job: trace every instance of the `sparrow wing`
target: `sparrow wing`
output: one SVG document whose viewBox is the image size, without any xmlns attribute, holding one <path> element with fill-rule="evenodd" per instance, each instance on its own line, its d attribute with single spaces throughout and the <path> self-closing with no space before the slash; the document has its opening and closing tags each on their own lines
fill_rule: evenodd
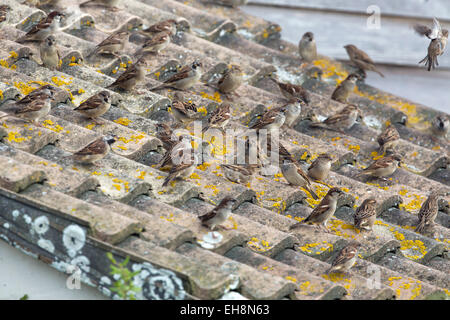
<svg viewBox="0 0 450 320">
<path fill-rule="evenodd" d="M 227 169 L 231 170 L 236 171 L 246 176 L 252 175 L 252 170 L 246 166 L 236 165 L 226 164 L 222 164 L 221 166 Z"/>
<path fill-rule="evenodd" d="M 89 155 L 102 154 L 106 152 L 107 150 L 107 144 L 103 139 L 101 136 L 100 138 L 99 138 L 80 150 L 75 153 L 75 155 L 82 156 Z"/>
<path fill-rule="evenodd" d="M 269 110 L 250 128 L 253 129 L 260 129 L 267 125 L 272 123 L 275 121 L 277 114 L 276 110 Z"/>
<path fill-rule="evenodd" d="M 105 101 L 98 96 L 99 95 L 96 95 L 92 96 L 82 103 L 76 108 L 74 110 L 80 111 L 87 110 L 92 110 L 97 108 L 103 104 L 104 102 Z"/>
<path fill-rule="evenodd" d="M 175 74 L 165 81 L 163 82 L 167 84 L 179 81 L 180 80 L 185 79 L 189 77 L 189 73 L 192 69 L 191 70 L 191 66 L 184 66 Z"/>
<path fill-rule="evenodd" d="M 130 68 L 129 68 L 118 77 L 114 83 L 107 87 L 109 87 L 109 88 L 125 82 L 136 77 L 137 69 L 133 64 Z"/>
<path fill-rule="evenodd" d="M 15 111 L 15 114 L 23 114 L 31 112 L 35 112 L 40 110 L 45 106 L 46 102 L 46 101 L 41 99 L 37 99 L 32 101 L 31 102 L 22 108 L 19 109 Z"/>
<path fill-rule="evenodd" d="M 209 124 L 211 125 L 215 125 L 220 124 L 229 119 L 230 119 L 231 115 L 230 110 L 230 105 L 228 104 L 227 104 L 219 106 L 212 115 L 209 120 Z"/>
<path fill-rule="evenodd" d="M 204 223 L 215 217 L 217 215 L 217 211 L 218 207 L 217 207 L 203 215 L 199 216 L 198 217 L 201 222 Z"/>
<path fill-rule="evenodd" d="M 160 32 L 150 39 L 149 39 L 144 43 L 143 48 L 151 48 L 157 45 L 161 44 L 165 42 L 167 38 L 167 33 L 165 32 Z"/>
<path fill-rule="evenodd" d="M 42 18 L 39 23 L 33 26 L 25 35 L 25 37 L 28 37 L 34 35 L 40 31 L 45 29 L 49 27 L 51 24 L 53 20 L 53 18 L 47 17 L 43 18 Z"/>
<path fill-rule="evenodd" d="M 155 24 L 151 26 L 144 30 L 144 32 L 155 33 L 159 33 L 165 31 L 170 31 L 172 22 L 168 20 L 167 20 Z"/>
<path fill-rule="evenodd" d="M 330 208 L 330 205 L 328 197 L 324 196 L 326 197 L 321 201 L 317 207 L 313 209 L 313 210 L 310 214 L 303 222 L 314 221 L 324 213 Z"/>
<path fill-rule="evenodd" d="M 100 43 L 97 45 L 97 49 L 98 48 L 105 46 L 117 44 L 121 44 L 123 41 L 124 33 L 120 32 L 117 32 L 110 35 Z"/>
<path fill-rule="evenodd" d="M 355 257 L 357 250 L 352 246 L 348 246 L 344 248 L 343 248 L 338 255 L 333 261 L 332 263 L 332 267 L 333 267 L 344 264 L 345 263 Z"/>
<path fill-rule="evenodd" d="M 394 141 L 399 139 L 400 137 L 398 132 L 394 126 L 389 126 L 378 136 L 377 141 L 380 145 L 383 145 L 388 142 Z"/>
<path fill-rule="evenodd" d="M 343 110 L 333 115 L 332 115 L 323 121 L 324 124 L 331 125 L 339 123 L 346 120 L 349 116 L 349 112 L 347 109 L 343 109 Z"/>
<path fill-rule="evenodd" d="M 363 51 L 359 49 L 356 49 L 354 52 L 354 58 L 358 60 L 361 60 L 365 62 L 370 64 L 374 64 L 374 62 L 368 55 L 368 54 Z"/>
<path fill-rule="evenodd" d="M 375 215 L 376 215 L 376 210 L 372 210 L 374 209 L 370 206 L 364 205 L 360 205 L 362 206 L 358 207 L 355 213 L 355 220 L 356 218 L 359 222 L 360 221 L 364 219 L 367 219 Z"/>
<path fill-rule="evenodd" d="M 378 169 L 385 168 L 391 165 L 392 163 L 392 158 L 389 156 L 378 159 L 374 162 L 367 168 L 363 171 L 373 171 Z"/>
</svg>

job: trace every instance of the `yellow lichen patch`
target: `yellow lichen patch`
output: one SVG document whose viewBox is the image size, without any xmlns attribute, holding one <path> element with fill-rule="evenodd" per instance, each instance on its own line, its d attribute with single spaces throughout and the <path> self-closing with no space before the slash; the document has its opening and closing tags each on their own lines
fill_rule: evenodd
<svg viewBox="0 0 450 320">
<path fill-rule="evenodd" d="M 138 179 L 142 179 L 143 180 L 146 174 L 146 172 L 145 171 L 141 171 L 139 176 L 135 177 Z"/>
<path fill-rule="evenodd" d="M 85 127 L 90 130 L 92 130 L 95 126 L 97 124 L 93 123 L 91 123 L 85 126 Z"/>
<path fill-rule="evenodd" d="M 325 59 L 319 59 L 321 60 L 316 60 L 312 63 L 316 66 L 320 67 L 323 71 L 322 78 L 325 78 L 336 77 L 336 84 L 338 84 L 344 80 L 348 75 L 348 72 L 343 68 L 341 64 L 334 61 L 332 61 Z"/>
<path fill-rule="evenodd" d="M 128 126 L 132 121 L 127 118 L 122 117 L 120 118 L 119 118 L 113 121 L 116 123 L 126 126 Z"/>
<path fill-rule="evenodd" d="M 399 208 L 402 210 L 412 212 L 410 211 L 415 211 L 420 209 L 422 205 L 422 204 L 426 199 L 427 198 L 416 194 L 411 194 L 413 195 L 408 196 L 408 198 L 413 198 L 412 200 L 407 203 L 403 203 L 399 205 Z"/>
<path fill-rule="evenodd" d="M 169 216 L 160 216 L 160 218 L 169 222 L 174 222 L 174 215 L 175 214 L 171 213 L 169 214 L 167 215 Z"/>
<path fill-rule="evenodd" d="M 228 219 L 229 220 L 233 223 L 233 226 L 231 228 L 235 230 L 239 229 L 238 228 L 238 224 L 237 223 L 231 215 Z"/>
<path fill-rule="evenodd" d="M 17 132 L 10 131 L 8 134 L 9 135 L 5 138 L 10 142 L 15 142 L 19 143 L 24 141 L 28 138 L 22 137 L 21 138 L 21 134 Z"/>
<path fill-rule="evenodd" d="M 387 191 L 390 188 L 387 186 L 381 186 L 381 185 L 377 183 L 373 183 L 367 182 L 365 183 L 369 185 L 375 186 L 380 189 Z"/>
<path fill-rule="evenodd" d="M 422 258 L 426 255 L 427 251 L 427 249 L 422 241 L 418 240 L 404 240 L 400 242 L 401 247 L 400 248 L 400 249 L 406 257 L 411 259 L 413 260 L 417 260 Z"/>
<path fill-rule="evenodd" d="M 204 92 L 200 92 L 200 93 L 202 97 L 203 98 L 204 98 L 215 101 L 219 103 L 221 103 L 222 102 L 221 97 L 219 93 L 220 92 L 215 92 L 212 96 Z"/>
<path fill-rule="evenodd" d="M 210 164 L 206 162 L 204 162 L 204 163 L 198 166 L 197 165 L 197 169 L 204 171 L 210 166 Z"/>
<path fill-rule="evenodd" d="M 48 84 L 50 84 L 49 83 L 41 81 L 28 81 L 27 83 L 21 82 L 14 82 L 14 85 L 22 94 L 27 95 L 36 89 L 37 88 L 30 85 L 32 84 L 39 84 L 37 85 L 42 86 Z"/>
<path fill-rule="evenodd" d="M 194 173 L 191 174 L 189 178 L 192 179 L 201 179 L 201 178 L 198 174 L 194 172 Z"/>
<path fill-rule="evenodd" d="M 372 160 L 376 161 L 377 160 L 383 157 L 384 155 L 384 153 L 380 155 L 378 155 L 377 151 L 373 151 L 371 154 Z"/>
<path fill-rule="evenodd" d="M 197 108 L 197 112 L 199 112 L 203 114 L 205 117 L 207 114 L 207 110 L 204 106 L 200 106 L 202 107 Z"/>
<path fill-rule="evenodd" d="M 356 235 L 360 233 L 360 230 L 354 227 L 353 225 L 345 223 L 342 221 L 336 219 L 332 219 L 329 223 L 330 224 L 328 228 L 334 234 L 343 237 L 348 238 L 355 239 Z"/>
<path fill-rule="evenodd" d="M 299 250 L 305 253 L 314 254 L 320 254 L 324 252 L 325 251 L 329 251 L 330 253 L 333 249 L 333 244 L 332 244 L 325 241 L 321 243 L 306 243 L 305 245 L 297 247 L 298 249 Z"/>
<path fill-rule="evenodd" d="M 65 129 L 61 126 L 48 119 L 46 120 L 44 120 L 42 124 L 44 127 L 52 131 L 56 132 L 60 132 L 64 130 Z"/>
<path fill-rule="evenodd" d="M 94 175 L 98 175 L 97 176 L 101 175 L 101 172 L 100 172 L 95 171 L 90 174 Z"/>
<path fill-rule="evenodd" d="M 214 192 L 213 193 L 214 196 L 218 194 L 219 193 L 219 189 L 216 189 L 218 188 L 214 185 L 205 185 L 204 188 L 209 189 L 210 189 Z"/>
<path fill-rule="evenodd" d="M 65 77 L 63 76 L 61 76 L 61 79 L 56 76 L 55 76 L 51 78 L 52 82 L 59 87 L 59 86 L 68 85 L 72 83 L 72 77 L 71 80 L 67 81 L 64 80 Z"/>
<path fill-rule="evenodd" d="M 248 247 L 252 249 L 253 250 L 260 252 L 264 252 L 271 249 L 272 247 L 269 242 L 268 242 L 264 240 L 260 240 L 254 237 L 249 241 L 247 243 Z"/>
<path fill-rule="evenodd" d="M 318 195 L 319 199 L 314 199 L 308 191 L 303 188 L 300 188 L 307 194 L 308 198 L 307 197 L 306 201 L 313 209 L 317 204 L 319 204 L 321 200 L 320 199 L 324 197 L 327 193 L 329 189 L 329 187 L 327 187 L 320 185 L 315 185 L 313 189 L 314 189 L 314 192 Z"/>
<path fill-rule="evenodd" d="M 297 283 L 297 279 L 290 276 L 286 276 L 285 279 L 294 283 Z"/>
</svg>

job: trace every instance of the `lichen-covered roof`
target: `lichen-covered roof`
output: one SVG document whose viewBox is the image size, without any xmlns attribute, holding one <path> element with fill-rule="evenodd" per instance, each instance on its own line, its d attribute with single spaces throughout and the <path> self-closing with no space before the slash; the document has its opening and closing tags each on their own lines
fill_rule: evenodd
<svg viewBox="0 0 450 320">
<path fill-rule="evenodd" d="M 111 252 L 118 261 L 130 256 L 129 269 L 140 272 L 133 281 L 141 290 L 136 297 L 143 299 L 213 299 L 238 297 L 252 299 L 417 299 L 448 297 L 450 268 L 449 149 L 448 139 L 433 139 L 427 131 L 431 122 L 440 112 L 360 83 L 348 99 L 363 111 L 363 121 L 344 133 L 310 128 L 303 112 L 294 128 L 282 129 L 282 143 L 302 165 L 307 165 L 324 151 L 333 157 L 332 170 L 327 180 L 312 186 L 321 199 L 333 185 L 346 192 L 329 224 L 329 234 L 311 227 L 292 233 L 288 227 L 307 216 L 319 202 L 301 188 L 289 185 L 280 172 L 266 177 L 258 173 L 249 184 L 237 184 L 225 179 L 219 163 L 212 157 L 197 168 L 190 178 L 161 187 L 167 173 L 153 167 L 164 152 L 161 141 L 155 137 L 157 123 L 172 120 L 168 111 L 174 90 L 149 91 L 177 67 L 197 59 L 203 63 L 203 81 L 181 95 L 196 103 L 207 116 L 228 98 L 206 83 L 231 64 L 240 65 L 248 80 L 231 99 L 233 119 L 229 128 L 244 128 L 253 115 L 286 102 L 278 89 L 265 75 L 275 72 L 281 81 L 300 84 L 310 92 L 315 114 L 324 118 L 342 108 L 343 104 L 330 100 L 331 92 L 354 68 L 321 55 L 311 66 L 301 62 L 296 45 L 280 39 L 280 26 L 234 9 L 194 0 L 186 1 L 162 0 L 120 0 L 117 11 L 95 6 L 78 7 L 79 0 L 64 1 L 65 26 L 57 35 L 62 57 L 61 70 L 50 70 L 29 59 L 18 59 L 18 52 L 26 45 L 39 56 L 36 43 L 19 44 L 16 40 L 52 8 L 48 6 L 39 9 L 11 0 L 4 0 L 12 9 L 4 22 L 0 22 L 0 117 L 11 103 L 42 84 L 49 83 L 60 89 L 52 104 L 52 109 L 39 126 L 7 119 L 0 127 L 0 238 L 63 272 L 72 264 L 80 267 L 81 279 L 113 298 L 118 296 L 111 288 L 113 281 L 106 252 Z M 113 30 L 140 28 L 172 17 L 182 22 L 169 47 L 148 60 L 146 82 L 138 87 L 139 93 L 112 93 L 113 105 L 98 124 L 72 110 L 80 103 L 110 84 L 134 59 L 133 54 L 139 46 L 139 39 L 132 37 L 119 59 L 107 56 L 95 57 L 95 62 L 79 61 Z M 378 157 L 376 137 L 387 124 L 395 125 L 401 138 L 396 150 L 402 155 L 405 165 L 386 181 L 366 182 L 355 174 Z M 93 166 L 76 165 L 67 156 L 102 135 L 112 133 L 119 137 L 110 154 Z M 237 200 L 233 213 L 217 238 L 198 222 L 197 216 L 213 208 L 227 194 Z M 436 232 L 432 237 L 416 233 L 417 213 L 430 191 L 437 189 L 447 194 L 439 203 Z M 325 274 L 333 258 L 353 238 L 364 244 L 356 264 L 347 275 Z M 378 215 L 372 232 L 362 234 L 353 227 L 354 210 L 367 196 L 376 197 Z M 368 286 L 376 269 L 380 283 Z M 225 152 L 212 143 L 213 155 Z"/>
</svg>

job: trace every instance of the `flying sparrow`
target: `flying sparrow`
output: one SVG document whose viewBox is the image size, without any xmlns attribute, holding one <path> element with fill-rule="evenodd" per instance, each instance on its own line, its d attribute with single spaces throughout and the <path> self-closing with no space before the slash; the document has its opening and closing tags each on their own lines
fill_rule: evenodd
<svg viewBox="0 0 450 320">
<path fill-rule="evenodd" d="M 342 249 L 333 261 L 330 269 L 326 273 L 333 273 L 338 272 L 343 273 L 347 273 L 356 262 L 357 257 L 358 249 L 361 245 L 361 244 L 355 241 L 353 241 Z"/>
<path fill-rule="evenodd" d="M 152 25 L 151 26 L 147 28 L 142 30 L 141 33 L 152 36 L 159 33 L 164 32 L 168 32 L 172 35 L 175 35 L 177 32 L 177 24 L 176 20 L 172 19 L 168 19 L 170 20 L 165 20 Z"/>
<path fill-rule="evenodd" d="M 350 94 L 354 90 L 356 83 L 360 78 L 358 75 L 354 74 L 350 74 L 349 76 L 336 87 L 332 94 L 331 99 L 342 103 L 347 103 L 347 100 Z"/>
<path fill-rule="evenodd" d="M 180 139 L 176 142 L 173 142 L 166 150 L 166 152 L 160 162 L 154 167 L 158 168 L 162 168 L 173 164 L 177 165 L 183 160 L 186 154 L 192 153 L 192 147 L 191 143 L 194 138 L 189 135 L 182 135 L 177 139 Z"/>
<path fill-rule="evenodd" d="M 388 125 L 385 130 L 378 136 L 377 141 L 380 147 L 378 153 L 379 155 L 383 154 L 388 150 L 393 150 L 397 145 L 399 141 L 400 137 L 400 136 L 394 125 Z"/>
<path fill-rule="evenodd" d="M 296 85 L 288 83 L 283 83 L 278 81 L 275 76 L 268 77 L 277 84 L 280 90 L 284 97 L 290 101 L 293 101 L 299 99 L 306 104 L 310 104 L 310 95 L 307 90 L 300 86 L 301 85 Z"/>
<path fill-rule="evenodd" d="M 305 62 L 310 63 L 315 60 L 317 59 L 317 52 L 316 43 L 314 38 L 314 34 L 311 32 L 306 32 L 302 37 L 300 41 L 298 46 L 299 48 L 299 53 L 301 57 Z"/>
<path fill-rule="evenodd" d="M 242 184 L 246 184 L 251 182 L 254 173 L 258 165 L 254 164 L 246 164 L 242 165 L 236 164 L 237 165 L 231 164 L 222 164 L 221 167 L 225 177 L 229 180 L 236 183 Z"/>
<path fill-rule="evenodd" d="M 208 124 L 202 128 L 202 132 L 205 132 L 211 128 L 219 128 L 223 129 L 227 125 L 231 118 L 231 105 L 228 103 L 222 103 L 212 114 L 210 118 L 208 120 Z"/>
<path fill-rule="evenodd" d="M 89 57 L 95 54 L 109 54 L 119 58 L 118 54 L 123 51 L 125 46 L 128 41 L 128 38 L 130 34 L 128 31 L 118 31 L 109 35 L 107 38 L 100 42 L 88 56 Z"/>
<path fill-rule="evenodd" d="M 396 170 L 397 168 L 401 166 L 401 157 L 396 154 L 392 154 L 394 155 L 389 155 L 379 159 L 374 162 L 368 167 L 358 174 L 357 173 L 356 177 L 363 175 L 370 175 L 376 177 L 385 179 L 385 177 L 392 175 Z"/>
<path fill-rule="evenodd" d="M 256 121 L 250 128 L 251 129 L 257 129 L 255 130 L 265 129 L 269 131 L 270 132 L 279 129 L 284 123 L 286 118 L 285 114 L 286 112 L 286 108 L 282 108 L 280 109 L 275 109 L 269 110 L 263 114 L 263 116 Z"/>
<path fill-rule="evenodd" d="M 166 31 L 165 32 L 161 32 L 156 34 L 151 38 L 146 40 L 142 47 L 137 50 L 134 55 L 137 56 L 141 56 L 146 54 L 153 53 L 159 54 L 160 51 L 164 49 L 169 45 L 171 41 L 170 32 Z"/>
<path fill-rule="evenodd" d="M 188 101 L 184 101 L 183 97 L 177 92 L 176 92 L 172 101 L 171 108 L 172 113 L 176 120 L 184 124 L 189 123 L 196 119 L 196 118 L 200 117 L 200 114 L 197 114 L 197 106 L 193 103 Z"/>
<path fill-rule="evenodd" d="M 439 115 L 433 120 L 431 128 L 431 132 L 432 132 L 434 136 L 445 138 L 447 134 L 449 131 L 450 125 L 450 121 L 448 117 L 444 115 Z"/>
<path fill-rule="evenodd" d="M 415 230 L 416 232 L 423 233 L 428 225 L 434 225 L 434 221 L 437 216 L 439 207 L 438 206 L 438 201 L 440 194 L 437 192 L 432 192 L 427 199 L 422 205 L 418 215 L 419 222 Z"/>
<path fill-rule="evenodd" d="M 16 42 L 21 43 L 27 41 L 41 41 L 51 34 L 55 33 L 59 30 L 60 26 L 60 21 L 65 15 L 57 11 L 53 11 L 47 15 L 47 17 L 41 19 L 39 23 L 35 25 L 23 36 L 16 40 Z"/>
<path fill-rule="evenodd" d="M 116 79 L 112 84 L 107 87 L 108 89 L 119 88 L 126 91 L 132 91 L 137 84 L 145 79 L 146 70 L 145 72 L 146 64 L 146 60 L 142 57 L 133 64 Z"/>
<path fill-rule="evenodd" d="M 0 23 L 6 20 L 8 12 L 11 10 L 11 7 L 7 5 L 1 5 L 0 8 Z"/>
<path fill-rule="evenodd" d="M 96 119 L 104 114 L 108 111 L 111 106 L 111 97 L 109 91 L 104 90 L 92 96 L 82 103 L 76 108 L 74 110 L 79 112 L 85 116 L 92 119 L 95 123 L 99 123 Z"/>
<path fill-rule="evenodd" d="M 85 164 L 93 164 L 98 161 L 105 157 L 109 152 L 111 148 L 110 145 L 117 141 L 119 139 L 113 135 L 111 136 L 103 136 L 98 138 L 80 150 L 74 153 L 71 157 L 74 161 Z"/>
<path fill-rule="evenodd" d="M 357 48 L 356 46 L 350 44 L 343 47 L 346 49 L 346 50 L 351 62 L 352 62 L 360 69 L 364 72 L 362 76 L 365 76 L 365 71 L 373 71 L 377 73 L 381 76 L 384 77 L 384 76 L 375 66 L 375 64 L 371 58 L 363 51 Z"/>
<path fill-rule="evenodd" d="M 362 204 L 358 207 L 355 213 L 354 220 L 354 226 L 359 229 L 368 230 L 372 230 L 373 225 L 376 219 L 376 205 L 377 203 L 375 199 L 371 198 L 364 200 Z"/>
<path fill-rule="evenodd" d="M 332 159 L 331 156 L 325 153 L 326 154 L 320 154 L 312 163 L 308 169 L 308 176 L 312 178 L 320 181 L 324 181 L 328 176 L 331 168 Z"/>
<path fill-rule="evenodd" d="M 184 154 L 188 157 L 184 156 L 182 161 L 178 164 L 173 166 L 170 171 L 162 186 L 165 187 L 170 182 L 175 179 L 180 178 L 186 178 L 190 176 L 194 171 L 198 162 L 198 159 L 196 154 L 194 152 L 193 156 L 193 160 L 190 153 L 188 154 Z"/>
<path fill-rule="evenodd" d="M 296 228 L 306 223 L 317 224 L 321 228 L 325 228 L 325 232 L 330 232 L 326 229 L 326 225 L 328 221 L 334 214 L 336 210 L 339 197 L 343 192 L 339 188 L 331 188 L 322 200 L 313 210 L 308 217 L 304 220 L 291 226 L 290 229 Z"/>
<path fill-rule="evenodd" d="M 231 214 L 233 207 L 237 200 L 230 197 L 231 196 L 226 196 L 214 209 L 207 213 L 198 217 L 202 224 L 204 226 L 208 228 L 213 231 L 216 227 L 225 222 Z"/>
<path fill-rule="evenodd" d="M 318 127 L 338 131 L 342 133 L 344 130 L 348 130 L 355 124 L 359 114 L 359 110 L 357 106 L 353 105 L 348 105 L 339 111 L 335 114 L 330 116 L 320 123 L 314 123 L 314 122 L 309 125 L 312 127 Z"/>
<path fill-rule="evenodd" d="M 431 71 L 431 68 L 434 68 L 439 65 L 438 62 L 437 57 L 443 54 L 447 45 L 449 33 L 447 29 L 442 29 L 438 20 L 434 17 L 433 22 L 434 25 L 432 29 L 427 26 L 423 25 L 416 24 L 414 27 L 415 31 L 420 35 L 428 37 L 431 41 L 428 48 L 428 55 L 422 60 L 418 63 L 424 63 L 428 67 L 428 71 Z"/>
<path fill-rule="evenodd" d="M 79 5 L 80 8 L 90 4 L 98 5 L 103 6 L 109 8 L 113 10 L 117 10 L 118 8 L 116 7 L 119 2 L 119 0 L 89 0 L 85 2 L 84 2 Z"/>
<path fill-rule="evenodd" d="M 220 92 L 226 94 L 231 93 L 238 89 L 243 82 L 243 73 L 241 68 L 237 65 L 231 65 L 231 67 L 225 71 L 225 72 L 218 82 L 218 88 Z"/>
<path fill-rule="evenodd" d="M 201 68 L 202 64 L 197 60 L 190 65 L 188 65 L 183 67 L 175 74 L 168 79 L 161 85 L 160 85 L 149 90 L 158 90 L 166 88 L 175 88 L 181 90 L 186 90 L 190 88 L 196 84 L 200 80 L 202 73 Z"/>
<path fill-rule="evenodd" d="M 303 170 L 297 164 L 286 159 L 284 159 L 280 166 L 281 171 L 284 177 L 288 182 L 289 184 L 302 187 L 308 191 L 315 200 L 320 199 L 317 195 L 312 189 L 311 181 Z"/>
<path fill-rule="evenodd" d="M 56 39 L 54 35 L 50 35 L 42 41 L 40 45 L 40 56 L 44 66 L 50 69 L 54 70 L 59 68 L 61 59 L 59 50 L 57 47 L 56 43 Z"/>
</svg>

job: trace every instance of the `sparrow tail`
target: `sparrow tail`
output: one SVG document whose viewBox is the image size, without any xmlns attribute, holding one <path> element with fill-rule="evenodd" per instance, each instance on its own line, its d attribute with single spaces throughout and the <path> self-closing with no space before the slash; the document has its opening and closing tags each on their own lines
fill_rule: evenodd
<svg viewBox="0 0 450 320">
<path fill-rule="evenodd" d="M 316 193 L 311 189 L 313 188 L 307 188 L 307 190 L 315 200 L 319 199 L 319 198 Z"/>
<path fill-rule="evenodd" d="M 169 174 L 162 185 L 162 187 L 166 187 L 168 184 L 172 179 L 172 175 L 170 174 Z"/>
<path fill-rule="evenodd" d="M 415 231 L 419 233 L 423 233 L 425 229 L 426 224 L 425 221 L 426 220 L 421 220 L 423 221 L 420 221 L 415 230 Z"/>
<path fill-rule="evenodd" d="M 383 73 L 376 69 L 375 68 L 375 72 L 377 72 L 380 76 L 384 78 L 385 77 Z"/>
</svg>

